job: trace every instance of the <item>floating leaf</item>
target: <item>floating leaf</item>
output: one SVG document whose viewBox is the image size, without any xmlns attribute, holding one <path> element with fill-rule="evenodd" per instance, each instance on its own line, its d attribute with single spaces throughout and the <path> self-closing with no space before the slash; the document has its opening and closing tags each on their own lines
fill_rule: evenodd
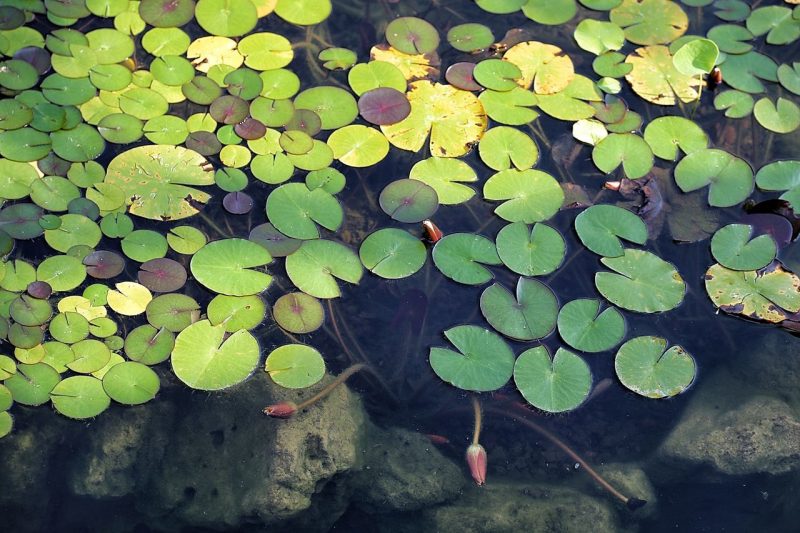
<svg viewBox="0 0 800 533">
<path fill-rule="evenodd" d="M 800 127 L 800 108 L 792 101 L 785 98 L 779 97 L 774 104 L 769 98 L 765 97 L 756 102 L 753 109 L 754 116 L 763 127 L 771 131 L 782 134 L 789 133 Z M 800 28 L 800 21 L 797 26 Z"/>
<path fill-rule="evenodd" d="M 715 42 L 709 39 L 698 38 L 687 42 L 676 51 L 673 57 L 673 62 L 677 70 L 685 75 L 692 76 L 700 76 L 704 74 L 710 73 L 717 63 L 719 55 L 719 49 Z"/>
<path fill-rule="evenodd" d="M 753 189 L 753 172 L 747 162 L 723 150 L 717 149 L 701 149 L 689 154 L 681 160 L 675 168 L 675 181 L 682 191 L 690 192 L 709 185 L 708 201 L 711 206 L 720 207 L 727 207 L 735 205 L 745 200 L 751 193 Z"/>
<path fill-rule="evenodd" d="M 317 24 L 323 21 L 330 15 L 332 7 L 330 0 L 277 0 L 274 12 L 289 23 L 306 26 Z"/>
<path fill-rule="evenodd" d="M 470 186 L 460 184 L 475 182 L 479 179 L 473 168 L 463 161 L 458 159 L 450 158 L 431 157 L 417 162 L 412 167 L 409 174 L 410 179 L 420 181 L 431 187 L 436 193 L 439 203 L 445 205 L 451 205 L 465 202 L 474 196 L 475 192 Z"/>
<path fill-rule="evenodd" d="M 678 148 L 686 154 L 707 148 L 709 140 L 704 131 L 694 122 L 683 117 L 669 116 L 657 118 L 648 124 L 644 132 L 644 139 L 650 146 L 654 154 L 663 159 L 673 161 L 678 157 Z"/>
<path fill-rule="evenodd" d="M 117 290 L 110 290 L 107 296 L 108 300 L 108 304 L 113 310 L 122 315 L 133 316 L 143 313 L 152 299 L 152 294 L 145 286 L 132 282 L 120 282 L 115 285 Z"/>
<path fill-rule="evenodd" d="M 297 389 L 310 387 L 320 381 L 325 373 L 325 363 L 320 353 L 313 347 L 301 344 L 288 344 L 277 348 L 270 353 L 266 359 L 265 370 L 273 381 L 284 388 Z"/>
<path fill-rule="evenodd" d="M 432 253 L 432 257 L 436 266 L 445 276 L 458 282 L 470 285 L 479 285 L 492 280 L 493 274 L 482 264 L 495 265 L 502 264 L 493 242 L 483 236 L 465 233 L 456 233 L 445 236 L 436 243 Z"/>
<path fill-rule="evenodd" d="M 796 210 L 800 210 L 800 161 L 796 160 L 787 160 L 785 161 L 775 161 L 764 166 L 756 173 L 756 182 L 759 188 L 769 191 L 786 191 L 779 198 L 789 201 Z"/>
<path fill-rule="evenodd" d="M 497 91 L 509 91 L 517 87 L 517 82 L 522 76 L 521 70 L 513 62 L 497 59 L 485 59 L 477 64 L 473 70 L 472 74 L 475 81 L 485 88 Z"/>
<path fill-rule="evenodd" d="M 295 97 L 294 104 L 295 108 L 309 110 L 317 114 L 321 120 L 321 126 L 323 130 L 334 130 L 352 123 L 358 115 L 358 107 L 355 100 L 351 94 L 343 89 L 336 87 L 324 86 L 326 87 L 316 87 L 304 90 Z"/>
<path fill-rule="evenodd" d="M 168 359 L 174 347 L 175 336 L 172 332 L 165 328 L 156 328 L 149 324 L 144 324 L 136 328 L 129 332 L 125 339 L 124 348 L 126 356 L 133 361 L 148 365 L 155 365 Z"/>
<path fill-rule="evenodd" d="M 243 329 L 254 329 L 262 322 L 266 313 L 266 303 L 259 295 L 239 296 L 217 295 L 209 302 L 207 310 L 207 317 L 213 326 L 221 324 L 225 327 L 226 331 L 230 333 Z"/>
<path fill-rule="evenodd" d="M 757 270 L 770 264 L 775 258 L 777 251 L 776 241 L 769 235 L 761 235 L 750 240 L 753 230 L 752 226 L 745 224 L 730 224 L 717 231 L 711 240 L 711 249 L 714 259 L 726 268 L 736 270 Z"/>
<path fill-rule="evenodd" d="M 280 327 L 292 333 L 309 333 L 321 327 L 325 317 L 324 310 L 318 299 L 301 292 L 292 292 L 281 296 L 274 304 L 272 310 L 273 317 Z"/>
<path fill-rule="evenodd" d="M 17 364 L 17 371 L 9 377 L 3 383 L 12 394 L 14 402 L 24 405 L 33 406 L 41 405 L 50 400 L 50 393 L 61 378 L 57 371 L 46 363 L 26 364 Z"/>
<path fill-rule="evenodd" d="M 494 284 L 483 291 L 480 298 L 480 308 L 482 313 L 491 326 L 499 332 L 509 337 L 519 340 L 532 340 L 545 337 L 555 328 L 558 306 L 556 297 L 552 290 L 542 283 L 536 280 L 520 277 L 517 284 L 516 296 L 500 284 Z"/>
<path fill-rule="evenodd" d="M 522 12 L 530 19 L 541 24 L 550 25 L 559 25 L 567 22 L 577 13 L 577 4 L 575 0 L 528 0 L 521 8 Z"/>
<path fill-rule="evenodd" d="M 558 315 L 558 332 L 568 345 L 580 351 L 593 353 L 609 350 L 621 342 L 625 332 L 625 321 L 620 312 L 613 307 L 609 307 L 600 312 L 600 299 L 578 299 L 569 302 L 562 307 Z"/>
<path fill-rule="evenodd" d="M 428 185 L 418 180 L 406 179 L 393 181 L 383 189 L 379 198 L 380 205 L 384 212 L 392 218 L 401 222 L 412 223 L 420 222 L 432 216 L 438 208 L 438 197 L 435 190 Z"/>
<path fill-rule="evenodd" d="M 497 172 L 487 180 L 483 190 L 484 198 L 488 200 L 507 200 L 495 209 L 495 213 L 502 218 L 510 222 L 518 222 L 533 223 L 549 219 L 557 212 L 563 203 L 564 197 L 563 191 L 558 183 L 551 175 L 541 171 L 530 169 L 522 171 L 511 169 Z"/>
<path fill-rule="evenodd" d="M 368 167 L 376 164 L 385 158 L 389 150 L 389 144 L 385 137 L 377 130 L 363 125 L 349 125 L 335 131 L 329 136 L 327 143 L 333 151 L 333 157 L 345 164 L 352 167 Z"/>
<path fill-rule="evenodd" d="M 204 30 L 213 35 L 228 37 L 234 37 L 244 35 L 250 32 L 256 25 L 258 18 L 256 7 L 251 0 L 198 0 L 195 10 L 195 19 Z"/>
<path fill-rule="evenodd" d="M 646 175 L 652 168 L 654 163 L 653 154 L 649 146 L 642 137 L 631 133 L 618 134 L 612 133 L 596 144 L 592 152 L 592 159 L 601 171 L 609 174 L 621 164 L 625 174 L 630 179 L 637 179 Z"/>
<path fill-rule="evenodd" d="M 336 198 L 322 188 L 310 190 L 302 183 L 290 183 L 281 186 L 272 191 L 267 199 L 266 205 L 267 215 L 274 227 L 289 237 L 301 239 L 313 239 L 319 237 L 318 224 L 333 232 L 341 225 L 343 217 L 343 211 Z"/>
<path fill-rule="evenodd" d="M 489 48 L 495 41 L 494 36 L 490 28 L 482 24 L 474 23 L 467 23 L 454 26 L 447 32 L 447 42 L 456 49 L 463 52 L 471 52 Z"/>
<path fill-rule="evenodd" d="M 800 20 L 798 20 L 797 12 L 785 6 L 767 6 L 760 7 L 751 12 L 746 21 L 747 28 L 756 36 L 767 34 L 766 43 L 773 45 L 783 45 L 791 43 L 800 37 Z"/>
<path fill-rule="evenodd" d="M 392 228 L 384 228 L 373 233 L 366 237 L 362 243 L 359 252 L 360 259 L 366 268 L 378 276 L 389 279 L 398 279 L 410 276 L 417 272 L 424 264 L 427 258 L 425 247 L 420 239 L 403 230 Z"/>
<path fill-rule="evenodd" d="M 538 276 L 552 273 L 560 266 L 564 258 L 566 245 L 564 239 L 558 231 L 548 225 L 541 223 L 534 224 L 532 231 L 525 223 L 517 222 L 506 226 L 499 231 L 496 240 L 497 252 L 500 258 L 507 267 L 514 272 L 524 276 Z"/>
<path fill-rule="evenodd" d="M 683 102 L 690 102 L 699 99 L 699 91 L 702 81 L 697 77 L 688 76 L 679 72 L 675 67 L 669 49 L 665 46 L 648 46 L 643 48 L 639 48 L 627 57 L 626 63 L 633 65 L 632 71 L 625 76 L 636 93 L 647 101 L 662 105 L 672 105 L 676 104 L 676 98 Z"/>
<path fill-rule="evenodd" d="M 444 332 L 445 336 L 459 351 L 444 348 L 432 347 L 430 351 L 430 363 L 435 373 L 443 380 L 459 388 L 474 391 L 491 391 L 502 387 L 512 375 L 514 368 L 514 354 L 502 338 L 488 330 L 476 326 L 466 325 L 452 328 Z"/>
<path fill-rule="evenodd" d="M 517 65 L 522 73 L 522 77 L 517 83 L 524 89 L 532 88 L 536 94 L 554 94 L 564 90 L 571 82 L 575 76 L 573 62 L 561 49 L 556 46 L 535 41 L 526 41 L 513 46 L 504 54 L 503 59 Z"/>
<path fill-rule="evenodd" d="M 438 32 L 435 27 L 425 20 L 415 17 L 400 17 L 392 20 L 387 26 L 385 32 L 387 40 L 391 46 L 398 50 L 407 54 L 423 54 L 434 52 L 438 47 L 440 40 Z"/>
<path fill-rule="evenodd" d="M 497 126 L 488 130 L 479 143 L 479 153 L 482 161 L 493 170 L 499 171 L 509 169 L 512 165 L 519 170 L 525 170 L 534 166 L 539 158 L 539 151 L 537 145 L 530 137 L 520 130 L 505 126 Z"/>
<path fill-rule="evenodd" d="M 586 398 L 591 388 L 592 378 L 590 368 L 580 357 L 560 347 L 552 359 L 546 347 L 539 346 L 527 350 L 519 356 L 514 366 L 514 380 L 517 387 L 530 404 L 545 411 L 554 413 L 567 411 L 577 408 Z"/>
<path fill-rule="evenodd" d="M 108 408 L 110 404 L 110 399 L 103 388 L 102 381 L 94 377 L 88 376 L 72 376 L 58 383 L 52 390 L 50 395 L 54 408 L 60 413 L 68 418 L 79 419 L 93 418 Z"/>
<path fill-rule="evenodd" d="M 114 365 L 106 372 L 102 379 L 103 389 L 110 398 L 120 403 L 128 405 L 136 405 L 144 403 L 154 398 L 160 387 L 159 378 L 157 374 L 147 366 L 138 362 L 128 361 Z"/>
<path fill-rule="evenodd" d="M 724 73 L 724 82 L 733 88 L 741 91 L 754 94 L 764 92 L 765 87 L 761 80 L 777 82 L 777 65 L 770 57 L 755 51 L 751 51 L 744 54 L 728 55 L 721 67 Z"/>
<path fill-rule="evenodd" d="M 599 21 L 592 19 L 584 19 L 579 23 L 575 29 L 574 34 L 575 39 L 581 48 L 596 55 L 600 55 L 608 51 L 612 51 L 619 50 L 623 46 L 625 39 L 624 32 L 617 24 L 609 22 Z"/>
<path fill-rule="evenodd" d="M 397 123 L 406 118 L 411 113 L 411 106 L 405 94 L 399 90 L 389 87 L 380 87 L 366 91 L 362 94 L 358 101 L 358 106 L 359 112 L 365 120 L 373 124 L 380 125 L 388 125 Z"/>
<path fill-rule="evenodd" d="M 620 5 L 612 9 L 609 14 L 611 22 L 623 28 L 626 39 L 636 44 L 648 45 L 663 44 L 669 43 L 681 36 L 688 28 L 688 18 L 677 3 L 667 0 L 623 0 Z"/>
<path fill-rule="evenodd" d="M 611 205 L 600 204 L 589 207 L 578 215 L 575 219 L 575 229 L 581 241 L 588 249 L 597 254 L 606 257 L 618 257 L 624 255 L 624 248 L 620 238 L 638 244 L 644 244 L 648 237 L 648 230 L 641 218 L 625 209 Z"/>
<path fill-rule="evenodd" d="M 257 366 L 260 355 L 258 341 L 246 330 L 240 330 L 225 338 L 226 333 L 224 325 L 213 326 L 208 320 L 201 320 L 184 329 L 176 338 L 171 360 L 173 370 L 178 378 L 191 388 L 203 390 L 220 390 L 236 384 L 247 378 Z"/>
<path fill-rule="evenodd" d="M 623 256 L 613 258 L 603 257 L 600 262 L 616 273 L 598 272 L 595 277 L 595 283 L 600 293 L 612 303 L 625 309 L 645 313 L 650 313 L 670 310 L 681 304 L 685 291 L 685 283 L 673 265 L 646 251 L 627 248 Z"/>
<path fill-rule="evenodd" d="M 146 262 L 141 265 L 137 277 L 140 283 L 149 289 L 156 292 L 173 292 L 182 288 L 186 282 L 187 278 L 186 270 L 181 264 L 174 260 L 167 258 L 158 258 Z"/>
<path fill-rule="evenodd" d="M 267 288 L 272 280 L 272 275 L 252 269 L 270 263 L 272 258 L 268 251 L 263 247 L 247 240 L 235 238 L 215 241 L 205 245 L 193 255 L 190 265 L 192 274 L 198 282 L 214 292 L 236 296 L 242 296 L 256 294 Z"/>
<path fill-rule="evenodd" d="M 630 340 L 621 346 L 615 358 L 615 370 L 621 382 L 629 389 L 643 396 L 651 398 L 662 398 L 674 396 L 686 390 L 694 380 L 696 369 L 695 362 L 691 355 L 679 346 L 673 346 L 667 349 L 667 340 L 653 336 L 641 336 Z"/>
<path fill-rule="evenodd" d="M 335 278 L 355 284 L 359 282 L 363 273 L 361 263 L 356 255 L 347 247 L 337 242 L 319 239 L 304 241 L 300 248 L 286 258 L 286 271 L 292 283 L 305 293 L 318 298 L 334 298 L 340 296 L 341 292 Z"/>
<path fill-rule="evenodd" d="M 800 278 L 793 273 L 785 270 L 778 263 L 774 263 L 762 271 L 738 271 L 728 269 L 718 264 L 711 266 L 705 274 L 706 290 L 714 305 L 727 313 L 741 315 L 745 317 L 774 323 L 778 323 L 788 318 L 790 314 L 800 312 Z"/>
</svg>

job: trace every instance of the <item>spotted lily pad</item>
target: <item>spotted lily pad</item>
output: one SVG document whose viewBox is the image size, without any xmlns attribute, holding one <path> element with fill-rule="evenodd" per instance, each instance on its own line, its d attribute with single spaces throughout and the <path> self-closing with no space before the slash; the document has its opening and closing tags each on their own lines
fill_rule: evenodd
<svg viewBox="0 0 800 533">
<path fill-rule="evenodd" d="M 667 349 L 667 340 L 653 336 L 641 336 L 630 340 L 621 346 L 615 358 L 615 369 L 620 381 L 629 389 L 647 398 L 662 398 L 674 396 L 686 390 L 694 380 L 696 369 L 695 361 L 689 353 L 679 346 L 673 346 Z"/>
<path fill-rule="evenodd" d="M 676 99 L 684 102 L 695 101 L 699 96 L 699 88 L 702 82 L 699 77 L 688 76 L 678 71 L 674 65 L 672 56 L 666 46 L 655 45 L 636 49 L 634 53 L 628 55 L 626 62 L 634 67 L 625 77 L 631 84 L 634 91 L 641 97 L 650 102 L 662 105 L 675 105 Z"/>
<path fill-rule="evenodd" d="M 522 72 L 522 76 L 518 83 L 521 87 L 526 89 L 531 88 L 536 94 L 552 94 L 560 92 L 568 86 L 575 76 L 573 62 L 561 49 L 556 46 L 535 41 L 527 41 L 512 46 L 503 56 L 504 60 L 508 61 L 518 66 Z"/>
<path fill-rule="evenodd" d="M 800 311 L 800 278 L 795 274 L 786 270 L 776 262 L 761 271 L 740 271 L 728 269 L 718 264 L 711 266 L 705 274 L 705 282 L 706 290 L 714 305 L 727 313 L 740 315 L 744 317 L 773 323 L 777 323 L 787 319 L 789 315 Z"/>
<path fill-rule="evenodd" d="M 514 367 L 514 354 L 504 340 L 495 333 L 477 326 L 466 325 L 452 328 L 444 332 L 445 337 L 459 350 L 455 351 L 447 348 L 432 347 L 430 351 L 430 363 L 435 373 L 443 380 L 461 389 L 475 391 L 486 391 L 495 390 L 503 386 L 511 378 Z"/>
</svg>

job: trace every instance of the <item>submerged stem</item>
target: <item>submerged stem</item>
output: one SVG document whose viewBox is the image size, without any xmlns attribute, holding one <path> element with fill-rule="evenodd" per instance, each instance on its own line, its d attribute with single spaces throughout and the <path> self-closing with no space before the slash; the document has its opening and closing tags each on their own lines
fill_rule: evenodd
<svg viewBox="0 0 800 533">
<path fill-rule="evenodd" d="M 347 368 L 341 373 L 328 385 L 313 396 L 297 404 L 297 411 L 306 408 L 320 400 L 332 392 L 337 386 L 341 384 L 354 374 L 359 371 L 367 367 L 367 365 L 362 363 L 357 363 Z"/>
<path fill-rule="evenodd" d="M 472 395 L 471 398 L 474 414 L 474 427 L 472 444 L 475 445 L 479 444 L 479 440 L 482 424 L 482 416 L 481 407 L 476 395 Z"/>
</svg>

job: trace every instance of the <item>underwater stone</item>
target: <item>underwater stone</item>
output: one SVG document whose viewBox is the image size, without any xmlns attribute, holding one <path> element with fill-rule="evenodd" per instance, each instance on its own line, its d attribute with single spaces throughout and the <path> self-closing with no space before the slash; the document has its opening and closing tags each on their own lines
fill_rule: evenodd
<svg viewBox="0 0 800 533">
<path fill-rule="evenodd" d="M 759 389 L 763 390 L 765 394 L 779 394 L 784 398 L 796 409 L 800 409 L 800 356 L 800 337 L 793 336 L 787 333 L 771 329 L 754 338 L 752 344 L 739 352 L 729 365 L 732 373 L 738 378 Z"/>
<path fill-rule="evenodd" d="M 648 502 L 632 514 L 622 503 L 615 499 L 613 501 L 622 512 L 621 516 L 624 520 L 629 519 L 636 521 L 644 517 L 650 517 L 656 514 L 658 504 L 656 491 L 650 481 L 646 472 L 637 463 L 610 463 L 596 467 L 603 477 L 608 482 L 630 498 L 637 498 Z M 608 497 L 608 493 L 587 476 L 586 481 L 591 484 L 598 497 Z"/>
<path fill-rule="evenodd" d="M 465 473 L 451 461 L 445 458 L 427 438 L 421 434 L 394 428 L 384 430 L 371 426 L 369 436 L 365 468 L 354 475 L 353 481 L 355 493 L 353 498 L 355 505 L 368 512 L 410 511 L 439 504 L 457 496 L 467 480 Z"/>
</svg>

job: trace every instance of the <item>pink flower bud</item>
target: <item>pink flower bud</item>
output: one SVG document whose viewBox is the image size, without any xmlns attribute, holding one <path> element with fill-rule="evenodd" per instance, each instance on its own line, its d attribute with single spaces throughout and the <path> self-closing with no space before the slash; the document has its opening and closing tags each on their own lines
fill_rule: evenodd
<svg viewBox="0 0 800 533">
<path fill-rule="evenodd" d="M 479 444 L 472 444 L 467 448 L 466 455 L 466 459 L 472 476 L 477 485 L 481 486 L 485 483 L 487 467 L 487 455 L 485 449 Z"/>
<path fill-rule="evenodd" d="M 263 411 L 265 414 L 271 417 L 282 418 L 289 418 L 295 414 L 297 410 L 297 405 L 293 402 L 282 402 L 265 407 Z"/>
</svg>

